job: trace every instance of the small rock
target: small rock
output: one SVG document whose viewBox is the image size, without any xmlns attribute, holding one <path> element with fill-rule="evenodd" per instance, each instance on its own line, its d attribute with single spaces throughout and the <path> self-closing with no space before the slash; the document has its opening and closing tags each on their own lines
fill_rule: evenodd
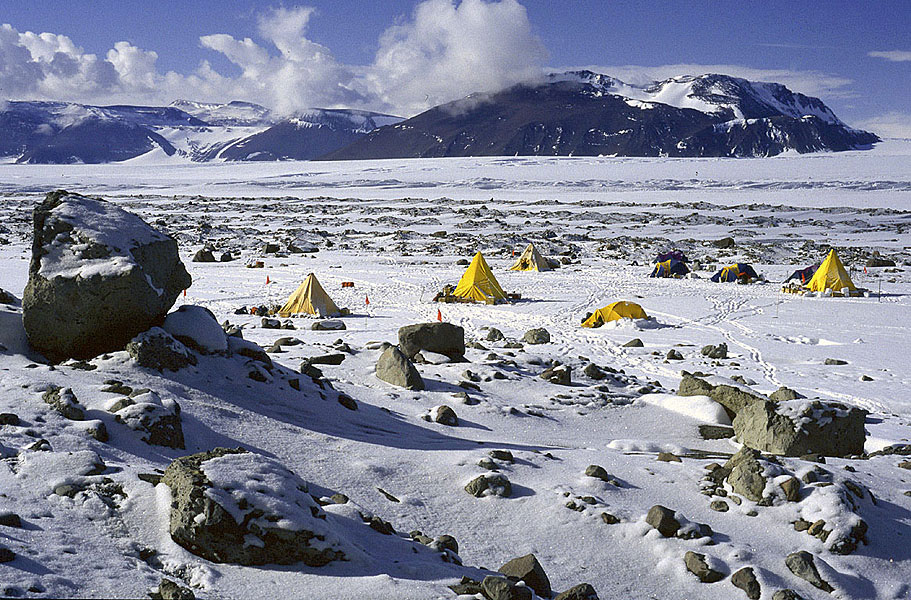
<svg viewBox="0 0 911 600">
<path fill-rule="evenodd" d="M 11 426 L 15 426 L 19 425 L 20 421 L 19 417 L 13 413 L 0 413 L 0 426 L 10 425 Z"/>
<path fill-rule="evenodd" d="M 346 326 L 343 321 L 336 319 L 326 319 L 314 322 L 311 327 L 311 330 L 318 331 L 331 331 L 346 330 Z"/>
<path fill-rule="evenodd" d="M 483 596 L 489 600 L 531 600 L 533 595 L 531 589 L 523 586 L 518 586 L 513 582 L 506 578 L 493 576 L 486 576 L 481 584 Z"/>
<path fill-rule="evenodd" d="M 682 354 L 678 350 L 674 349 L 670 349 L 667 354 L 666 357 L 667 360 L 683 360 L 684 358 Z"/>
<path fill-rule="evenodd" d="M 376 363 L 376 377 L 388 383 L 411 390 L 423 390 L 425 386 L 424 381 L 410 360 L 395 346 L 391 346 L 385 350 Z"/>
<path fill-rule="evenodd" d="M 672 453 L 668 452 L 659 452 L 657 456 L 657 461 L 666 462 L 683 462 L 680 458 Z"/>
<path fill-rule="evenodd" d="M 610 482 L 611 479 L 608 473 L 602 466 L 596 465 L 589 465 L 585 471 L 585 475 L 591 477 L 601 480 L 605 482 Z"/>
<path fill-rule="evenodd" d="M 784 386 L 782 386 L 777 390 L 768 396 L 774 402 L 783 402 L 802 398 L 805 397 L 794 390 Z"/>
<path fill-rule="evenodd" d="M 346 356 L 344 353 L 334 353 L 330 354 L 310 357 L 306 359 L 311 364 L 331 365 L 336 366 L 341 364 L 345 360 Z"/>
<path fill-rule="evenodd" d="M 168 579 L 162 579 L 159 585 L 157 594 L 149 594 L 155 600 L 195 600 L 195 594 L 188 588 L 182 586 Z"/>
<path fill-rule="evenodd" d="M 434 422 L 449 426 L 458 426 L 459 421 L 455 412 L 452 408 L 446 405 L 441 405 L 431 409 L 431 417 Z"/>
<path fill-rule="evenodd" d="M 726 343 L 722 343 L 718 345 L 706 345 L 701 350 L 702 355 L 712 359 L 726 359 L 728 356 L 728 348 Z"/>
<path fill-rule="evenodd" d="M 55 386 L 44 393 L 42 396 L 43 401 L 53 407 L 59 414 L 68 419 L 78 421 L 83 421 L 85 417 L 83 409 L 75 395 L 70 388 L 61 388 Z"/>
<path fill-rule="evenodd" d="M 603 380 L 606 376 L 606 372 L 597 365 L 593 363 L 588 363 L 583 369 L 583 374 L 592 379 L 597 380 Z"/>
<path fill-rule="evenodd" d="M 759 600 L 761 596 L 761 587 L 751 567 L 744 567 L 735 572 L 731 577 L 731 581 L 734 586 L 744 591 L 750 600 Z"/>
<path fill-rule="evenodd" d="M 477 465 L 482 468 L 489 470 L 494 471 L 498 470 L 498 466 L 494 461 L 487 457 L 483 457 L 478 461 Z"/>
<path fill-rule="evenodd" d="M 533 328 L 533 329 L 526 331 L 522 339 L 525 343 L 535 345 L 548 343 L 552 340 L 550 334 L 545 328 Z"/>
<path fill-rule="evenodd" d="M 494 459 L 509 463 L 510 464 L 514 463 L 514 457 L 512 453 L 507 450 L 503 450 L 496 449 L 488 451 L 489 456 Z"/>
<path fill-rule="evenodd" d="M 705 555 L 690 551 L 687 551 L 684 557 L 684 562 L 688 570 L 695 575 L 702 583 L 713 583 L 722 580 L 726 575 L 709 567 Z"/>
<path fill-rule="evenodd" d="M 799 551 L 789 554 L 786 559 L 785 563 L 789 570 L 795 575 L 805 580 L 815 587 L 830 594 L 834 589 L 830 584 L 821 578 L 815 564 L 813 555 L 805 551 Z"/>
<path fill-rule="evenodd" d="M 505 339 L 504 335 L 499 329 L 491 327 L 489 330 L 485 339 L 488 341 L 501 341 Z"/>
<path fill-rule="evenodd" d="M 784 589 L 782 590 L 778 590 L 772 595 L 772 600 L 805 600 L 791 589 Z"/>
<path fill-rule="evenodd" d="M 554 597 L 554 600 L 600 600 L 594 588 L 589 583 L 581 583 L 561 593 Z"/>
<path fill-rule="evenodd" d="M 337 400 L 340 405 L 349 410 L 358 410 L 358 406 L 356 401 L 348 395 L 340 392 Z"/>
<path fill-rule="evenodd" d="M 347 495 L 340 493 L 334 493 L 330 498 L 334 504 L 345 504 L 349 502 L 349 498 Z"/>
<path fill-rule="evenodd" d="M 795 477 L 791 476 L 779 485 L 784 492 L 786 500 L 789 502 L 795 502 L 799 501 L 800 497 L 801 482 Z"/>
<path fill-rule="evenodd" d="M 727 439 L 734 437 L 735 433 L 732 427 L 708 424 L 700 424 L 698 427 L 699 435 L 705 440 Z"/>
<path fill-rule="evenodd" d="M 848 364 L 848 362 L 842 359 L 826 358 L 824 362 L 825 365 L 844 365 Z"/>
<path fill-rule="evenodd" d="M 0 563 L 5 563 L 13 561 L 17 555 L 13 551 L 5 547 L 0 546 Z"/>
<path fill-rule="evenodd" d="M 200 249 L 193 255 L 192 262 L 208 263 L 212 263 L 216 262 L 215 256 L 211 250 L 207 249 Z"/>
<path fill-rule="evenodd" d="M 557 365 L 559 366 L 549 368 L 542 372 L 540 376 L 543 379 L 555 384 L 567 386 L 571 385 L 571 374 L 572 368 L 568 365 Z"/>
<path fill-rule="evenodd" d="M 619 518 L 611 514 L 606 512 L 601 512 L 600 517 L 604 523 L 609 525 L 616 524 L 620 522 Z"/>
<path fill-rule="evenodd" d="M 481 475 L 474 479 L 465 486 L 465 491 L 476 497 L 482 497 L 486 495 L 492 495 L 504 497 L 509 497 L 512 491 L 511 484 L 506 476 L 498 473 Z"/>
<path fill-rule="evenodd" d="M 718 499 L 719 500 L 714 500 L 710 503 L 709 507 L 713 510 L 719 512 L 726 512 L 729 510 L 729 506 L 726 501 Z"/>
<path fill-rule="evenodd" d="M 0 514 L 0 526 L 10 527 L 17 528 L 21 528 L 22 526 L 21 518 L 18 514 L 11 512 L 4 512 Z"/>
<path fill-rule="evenodd" d="M 528 585 L 536 594 L 544 598 L 549 598 L 551 595 L 551 586 L 548 578 L 543 568 L 538 561 L 533 553 L 524 556 L 515 558 L 509 561 L 500 567 L 497 571 L 511 578 L 514 577 Z"/>
<path fill-rule="evenodd" d="M 644 347 L 644 344 L 641 339 L 637 338 L 635 338 L 627 342 L 622 345 L 624 347 Z"/>
<path fill-rule="evenodd" d="M 712 246 L 723 249 L 727 249 L 735 247 L 735 240 L 731 237 L 725 237 L 718 240 L 711 241 Z"/>
<path fill-rule="evenodd" d="M 660 505 L 655 505 L 649 511 L 646 517 L 646 522 L 653 527 L 658 530 L 661 535 L 665 537 L 674 537 L 682 524 L 675 518 L 675 513 L 670 509 Z"/>
</svg>

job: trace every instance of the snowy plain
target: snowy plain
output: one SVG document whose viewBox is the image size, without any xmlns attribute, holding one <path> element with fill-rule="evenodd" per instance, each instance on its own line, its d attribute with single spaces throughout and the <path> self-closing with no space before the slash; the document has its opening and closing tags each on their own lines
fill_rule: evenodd
<svg viewBox="0 0 911 600">
<path fill-rule="evenodd" d="M 114 165 L 0 165 L 0 287 L 20 297 L 28 276 L 32 207 L 54 188 L 100 196 L 134 212 L 177 239 L 194 283 L 176 304 L 199 304 L 244 329 L 244 337 L 268 348 L 281 335 L 303 340 L 271 358 L 295 371 L 303 358 L 333 352 L 339 337 L 356 351 L 337 366 L 320 366 L 334 387 L 358 401 L 359 411 L 349 411 L 268 383 L 253 382 L 213 359 L 173 376 L 147 372 L 118 352 L 93 371 L 29 366 L 16 307 L 0 307 L 0 412 L 17 412 L 24 425 L 0 427 L 2 509 L 22 515 L 26 529 L 0 528 L 0 542 L 18 553 L 16 561 L 0 565 L 0 594 L 28 597 L 142 597 L 165 575 L 192 587 L 199 598 L 455 598 L 445 586 L 526 553 L 536 554 L 557 592 L 586 580 L 603 598 L 745 598 L 728 580 L 704 585 L 684 569 L 683 554 L 690 549 L 722 561 L 725 574 L 752 565 L 767 600 L 777 589 L 792 588 L 805 598 L 909 598 L 911 590 L 911 471 L 897 467 L 900 456 L 829 460 L 823 465 L 784 458 L 795 474 L 824 467 L 836 482 L 848 477 L 870 490 L 857 511 L 869 525 L 868 542 L 851 555 L 832 555 L 821 540 L 794 530 L 792 521 L 816 513 L 837 524 L 838 504 L 814 489 L 802 501 L 758 508 L 749 500 L 716 513 L 700 490 L 705 464 L 723 461 L 739 447 L 733 440 L 702 440 L 698 424 L 726 424 L 726 415 L 705 402 L 674 396 L 682 369 L 743 378 L 762 394 L 787 386 L 811 398 L 839 401 L 869 410 L 867 452 L 911 441 L 911 140 L 888 140 L 869 151 L 753 159 L 497 158 L 368 161 L 188 164 L 153 155 Z M 325 508 L 359 549 L 352 560 L 323 567 L 242 567 L 206 562 L 173 543 L 167 534 L 168 490 L 137 479 L 136 474 L 164 469 L 173 458 L 219 446 L 242 447 L 274 458 L 327 496 L 340 491 L 353 503 Z M 41 385 L 66 385 L 90 408 L 110 398 L 98 390 L 106 378 L 163 391 L 182 406 L 186 452 L 146 445 L 99 409 L 89 411 L 112 431 L 107 445 L 93 440 L 41 402 Z M 468 363 L 418 366 L 428 390 L 410 393 L 375 378 L 376 342 L 394 342 L 402 325 L 436 320 L 437 312 L 488 349 L 468 349 Z M 263 329 L 257 317 L 233 314 L 241 306 L 281 304 L 311 271 L 337 303 L 352 310 L 344 331 L 312 331 L 304 318 L 294 331 Z M 829 245 L 837 248 L 857 284 L 874 292 L 866 298 L 820 298 L 781 294 L 779 283 L 792 271 L 822 260 Z M 435 305 L 430 299 L 446 283 L 456 283 L 464 267 L 455 263 L 481 249 L 503 288 L 523 298 L 508 305 Z M 465 569 L 410 549 L 410 542 L 375 533 L 353 517 L 353 506 L 391 522 L 402 536 L 413 530 L 455 536 Z M 643 522 L 646 512 L 659 503 L 715 530 L 714 542 L 663 538 Z M 513 484 L 513 497 L 471 497 L 462 486 L 486 470 L 476 465 L 492 449 L 510 449 L 517 460 L 497 465 Z M 94 452 L 126 495 L 110 505 L 87 493 L 68 498 L 51 493 L 66 478 L 90 477 Z M 621 322 L 593 330 L 578 327 L 586 313 L 618 299 L 639 302 L 655 322 Z M 651 257 L 678 246 L 700 265 L 697 279 L 649 279 Z M 835 592 L 825 594 L 789 573 L 783 558 L 795 550 L 809 550 Z M 562 268 L 542 274 L 506 270 L 529 240 L 547 256 L 571 258 Z M 715 266 L 750 261 L 771 283 L 744 286 L 707 281 Z M 516 341 L 534 326 L 549 329 L 552 343 L 512 348 L 485 339 L 490 326 Z M 537 377 L 550 359 L 573 366 L 573 386 L 561 387 Z M 480 377 L 479 404 L 465 405 L 455 395 L 466 368 Z M 206 243 L 241 256 L 231 263 L 192 263 L 190 257 Z M 608 385 L 581 374 L 587 362 L 625 371 L 626 381 Z M 260 252 L 269 241 L 316 246 L 320 251 L 274 257 Z M 454 407 L 461 425 L 449 428 L 420 418 L 442 403 Z M 716 361 L 700 355 L 702 345 L 727 342 L 731 359 Z M 863 269 L 874 250 L 897 261 L 898 269 Z M 583 475 L 591 464 L 602 465 L 620 486 Z M 22 451 L 37 437 L 49 440 L 53 454 Z M 731 250 L 710 245 L 726 235 L 737 241 Z M 658 462 L 662 450 L 682 456 L 682 462 Z M 157 562 L 140 558 L 142 547 L 156 550 Z M 243 267 L 251 258 L 265 261 L 264 270 Z M 681 351 L 683 361 L 665 360 L 669 349 Z M 617 516 L 621 523 L 605 525 L 601 512 Z M 622 345 L 634 337 L 644 341 L 641 349 Z"/>
</svg>

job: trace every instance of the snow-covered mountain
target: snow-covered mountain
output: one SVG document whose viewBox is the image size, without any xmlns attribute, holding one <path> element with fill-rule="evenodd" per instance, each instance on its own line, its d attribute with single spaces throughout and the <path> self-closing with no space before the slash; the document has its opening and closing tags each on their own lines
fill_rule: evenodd
<svg viewBox="0 0 911 600">
<path fill-rule="evenodd" d="M 576 71 L 549 75 L 543 82 L 521 84 L 493 94 L 478 94 L 428 110 L 393 127 L 375 131 L 350 146 L 326 157 L 330 159 L 494 155 L 731 156 L 771 156 L 790 150 L 799 152 L 834 151 L 863 148 L 880 140 L 875 134 L 848 128 L 820 99 L 806 96 L 775 83 L 761 83 L 719 74 L 677 77 L 645 86 L 635 86 L 592 71 Z"/>
</svg>

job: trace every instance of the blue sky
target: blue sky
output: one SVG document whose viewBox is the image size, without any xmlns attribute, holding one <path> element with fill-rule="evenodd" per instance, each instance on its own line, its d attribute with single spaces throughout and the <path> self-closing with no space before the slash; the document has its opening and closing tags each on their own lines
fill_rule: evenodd
<svg viewBox="0 0 911 600">
<path fill-rule="evenodd" d="M 476 91 L 491 91 L 546 68 L 587 66 L 633 82 L 715 70 L 754 79 L 779 81 L 798 91 L 821 97 L 848 124 L 911 133 L 911 1 L 730 1 L 463 0 L 389 1 L 313 0 L 304 3 L 239 0 L 119 1 L 0 0 L 0 64 L 0 98 L 21 99 L 29 97 L 94 102 L 166 103 L 178 97 L 214 101 L 243 99 L 262 102 L 282 111 L 313 105 L 348 105 L 406 114 Z"/>
</svg>

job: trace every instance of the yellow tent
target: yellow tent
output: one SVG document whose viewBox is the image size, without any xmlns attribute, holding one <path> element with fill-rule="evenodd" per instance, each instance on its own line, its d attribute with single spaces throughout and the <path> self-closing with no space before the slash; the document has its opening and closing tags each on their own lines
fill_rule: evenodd
<svg viewBox="0 0 911 600">
<path fill-rule="evenodd" d="M 834 292 L 839 292 L 846 287 L 851 291 L 856 291 L 856 288 L 834 249 L 832 249 L 827 257 L 813 276 L 807 286 L 809 290 L 813 291 L 820 292 L 830 289 Z"/>
<path fill-rule="evenodd" d="M 290 297 L 286 303 L 279 311 L 279 316 L 285 318 L 295 314 L 306 313 L 322 317 L 339 315 L 341 311 L 321 286 L 314 274 L 310 272 L 304 281 Z"/>
<path fill-rule="evenodd" d="M 547 260 L 542 257 L 532 243 L 529 243 L 519 258 L 510 269 L 516 271 L 549 271 L 550 269 Z"/>
<path fill-rule="evenodd" d="M 482 302 L 493 303 L 498 300 L 506 301 L 506 295 L 497 281 L 481 253 L 477 252 L 469 266 L 459 281 L 453 294 L 459 297 L 471 299 Z"/>
<path fill-rule="evenodd" d="M 622 301 L 618 301 L 597 310 L 587 319 L 582 324 L 583 327 L 599 327 L 610 321 L 617 320 L 623 318 L 640 319 L 649 318 L 640 305 L 632 302 Z"/>
</svg>

